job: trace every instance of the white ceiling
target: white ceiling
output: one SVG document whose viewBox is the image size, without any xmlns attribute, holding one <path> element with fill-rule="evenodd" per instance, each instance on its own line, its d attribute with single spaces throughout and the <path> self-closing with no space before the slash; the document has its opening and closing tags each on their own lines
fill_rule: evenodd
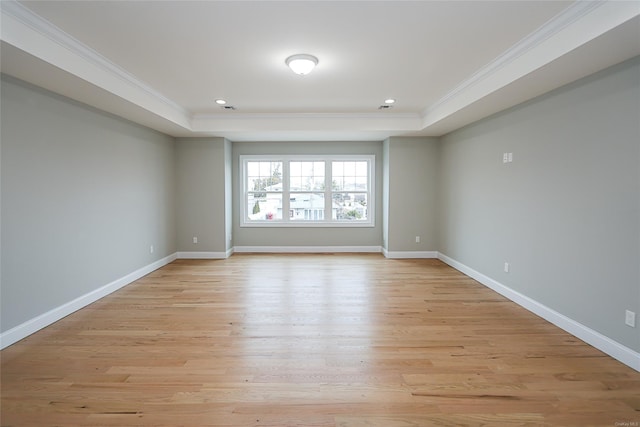
<svg viewBox="0 0 640 427">
<path fill-rule="evenodd" d="M 322 1 L 2 1 L 2 23 L 1 68 L 2 72 L 174 136 L 222 136 L 234 140 L 374 140 L 399 135 L 441 135 L 594 72 L 640 54 L 640 2 L 501 1 Z M 294 75 L 283 62 L 287 57 L 300 52 L 318 56 L 320 65 L 308 76 Z M 237 109 L 228 111 L 213 103 L 216 98 L 224 98 Z M 377 109 L 389 97 L 398 100 L 391 110 Z"/>
</svg>

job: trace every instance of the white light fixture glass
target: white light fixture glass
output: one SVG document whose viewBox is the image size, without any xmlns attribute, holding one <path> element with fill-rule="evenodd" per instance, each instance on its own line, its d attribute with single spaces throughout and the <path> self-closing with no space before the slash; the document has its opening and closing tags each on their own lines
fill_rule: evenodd
<svg viewBox="0 0 640 427">
<path fill-rule="evenodd" d="M 387 104 L 394 104 L 396 102 L 395 99 L 391 98 L 389 98 L 384 101 L 386 105 Z"/>
<path fill-rule="evenodd" d="M 311 72 L 318 63 L 318 59 L 314 56 L 306 54 L 297 54 L 289 57 L 284 61 L 291 69 L 295 73 L 301 75 L 305 75 Z"/>
<path fill-rule="evenodd" d="M 216 99 L 215 102 L 219 105 L 225 105 L 226 103 L 227 102 L 223 99 Z"/>
</svg>

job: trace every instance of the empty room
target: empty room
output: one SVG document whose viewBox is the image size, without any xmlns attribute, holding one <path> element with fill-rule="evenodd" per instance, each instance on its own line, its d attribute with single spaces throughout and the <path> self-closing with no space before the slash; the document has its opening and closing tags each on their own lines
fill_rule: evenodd
<svg viewBox="0 0 640 427">
<path fill-rule="evenodd" d="M 640 1 L 26 1 L 2 0 L 0 30 L 0 426 L 212 426 L 223 427 L 624 426 L 640 426 L 640 78 Z"/>
</svg>

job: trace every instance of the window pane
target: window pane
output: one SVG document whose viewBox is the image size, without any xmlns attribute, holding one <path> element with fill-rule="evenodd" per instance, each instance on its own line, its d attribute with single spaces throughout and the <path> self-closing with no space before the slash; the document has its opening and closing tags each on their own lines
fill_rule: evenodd
<svg viewBox="0 0 640 427">
<path fill-rule="evenodd" d="M 290 207 L 289 218 L 292 220 L 310 220 L 315 221 L 324 220 L 325 200 L 324 193 L 292 193 L 290 196 Z"/>
<path fill-rule="evenodd" d="M 305 161 L 292 161 L 289 163 L 290 171 L 290 191 L 313 190 L 324 190 L 324 182 L 325 168 L 323 160 L 319 162 Z"/>
<path fill-rule="evenodd" d="M 368 202 L 366 193 L 353 193 L 341 192 L 333 194 L 332 218 L 335 220 L 354 221 L 366 221 L 368 218 Z"/>
<path fill-rule="evenodd" d="M 343 189 L 343 178 L 340 176 L 333 175 L 332 178 L 332 190 L 334 191 L 338 191 Z"/>
<path fill-rule="evenodd" d="M 360 162 L 355 162 L 356 170 L 356 176 L 361 177 L 365 177 L 368 175 L 368 171 L 367 162 L 359 161 Z"/>
<path fill-rule="evenodd" d="M 334 178 L 338 176 L 342 176 L 344 175 L 343 168 L 343 162 L 334 161 L 333 163 L 332 161 L 332 175 Z"/>
<path fill-rule="evenodd" d="M 368 191 L 368 163 L 365 161 L 353 161 L 349 162 L 345 161 L 334 161 L 332 164 L 332 189 L 336 191 L 346 191 L 351 190 L 364 191 Z"/>
<path fill-rule="evenodd" d="M 249 161 L 247 164 L 247 191 L 282 191 L 282 162 L 276 161 Z"/>
<path fill-rule="evenodd" d="M 259 221 L 282 220 L 282 193 L 256 193 L 252 192 L 247 194 L 247 216 L 250 221 Z"/>
<path fill-rule="evenodd" d="M 344 175 L 347 176 L 355 176 L 356 174 L 355 162 L 344 162 Z"/>
</svg>

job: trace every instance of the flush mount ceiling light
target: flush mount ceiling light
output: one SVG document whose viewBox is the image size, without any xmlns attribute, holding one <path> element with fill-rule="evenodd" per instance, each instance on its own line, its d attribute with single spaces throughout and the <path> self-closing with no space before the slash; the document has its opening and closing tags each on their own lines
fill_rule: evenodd
<svg viewBox="0 0 640 427">
<path fill-rule="evenodd" d="M 215 100 L 216 104 L 221 105 L 225 105 L 226 103 L 227 102 L 223 99 L 217 99 Z"/>
<path fill-rule="evenodd" d="M 311 72 L 318 63 L 318 59 L 314 56 L 307 54 L 297 54 L 289 57 L 284 61 L 291 69 L 295 73 L 301 75 L 305 75 Z"/>
<path fill-rule="evenodd" d="M 385 99 L 384 103 L 387 104 L 393 104 L 397 101 L 396 100 L 392 98 L 387 98 L 389 99 Z"/>
</svg>

